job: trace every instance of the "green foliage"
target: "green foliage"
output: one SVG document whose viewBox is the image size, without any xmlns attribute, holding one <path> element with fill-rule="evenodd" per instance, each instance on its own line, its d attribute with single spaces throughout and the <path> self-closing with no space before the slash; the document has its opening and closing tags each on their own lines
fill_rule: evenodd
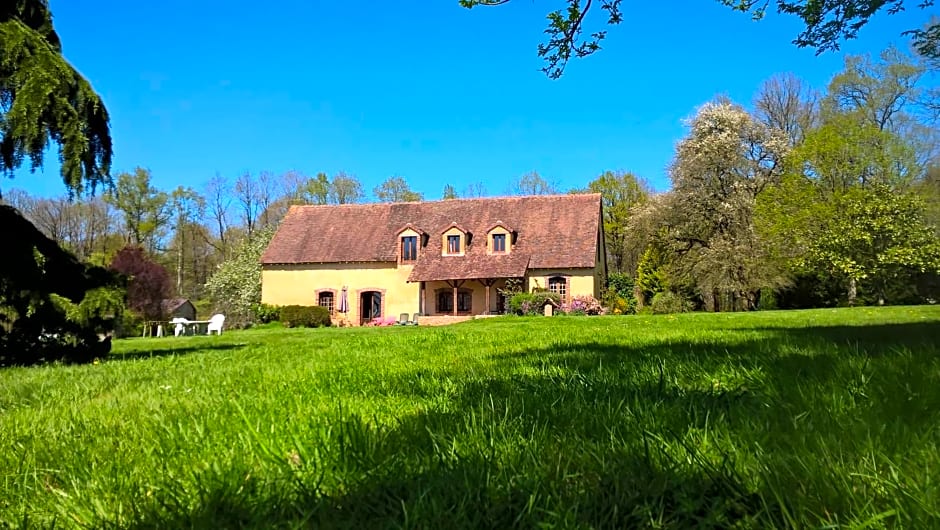
<svg viewBox="0 0 940 530">
<path fill-rule="evenodd" d="M 650 307 L 654 314 L 665 314 L 680 313 L 692 311 L 692 304 L 681 295 L 671 291 L 663 291 L 654 295 L 651 302 Z"/>
<path fill-rule="evenodd" d="M 662 251 L 656 246 L 650 246 L 644 251 L 637 268 L 636 288 L 639 294 L 643 296 L 644 302 L 652 299 L 655 295 L 668 289 L 669 285 L 665 259 Z"/>
<path fill-rule="evenodd" d="M 425 528 L 783 528 L 862 527 L 874 520 L 895 528 L 932 528 L 940 515 L 935 476 L 940 457 L 935 449 L 940 402 L 936 387 L 940 346 L 935 338 L 940 306 L 710 315 L 537 319 L 489 318 L 447 327 L 416 327 L 320 329 L 313 340 L 300 329 L 227 330 L 222 336 L 118 340 L 108 361 L 92 366 L 1 370 L 0 389 L 0 469 L 18 479 L 0 481 L 0 527 L 175 528 L 370 528 L 394 526 Z"/>
<path fill-rule="evenodd" d="M 775 5 L 778 12 L 798 17 L 805 27 L 793 42 L 799 47 L 815 47 L 818 53 L 838 50 L 842 41 L 856 38 L 859 31 L 882 9 L 890 15 L 903 11 L 904 0 L 798 0 L 794 1 L 778 0 L 772 4 L 769 0 L 719 0 L 722 4 L 735 10 L 751 14 L 756 19 L 763 18 L 769 6 Z M 546 63 L 542 70 L 551 80 L 561 77 L 569 59 L 588 56 L 601 49 L 601 42 L 607 37 L 607 31 L 602 29 L 591 32 L 587 38 L 582 37 L 588 13 L 592 5 L 592 1 L 566 0 L 563 8 L 547 13 L 548 25 L 544 32 L 548 36 L 546 41 L 538 45 L 538 55 Z M 910 36 L 914 47 L 923 57 L 940 58 L 940 23 L 932 20 L 921 28 L 913 28 L 902 33 Z M 619 25 L 624 19 L 620 0 L 609 0 L 599 3 L 600 9 L 605 12 L 607 26 Z M 460 5 L 467 8 L 478 6 L 497 6 L 509 3 L 510 0 L 459 0 Z M 917 5 L 922 9 L 932 6 L 934 1 L 923 1 Z"/>
<path fill-rule="evenodd" d="M 266 324 L 271 322 L 280 320 L 280 307 L 266 304 L 258 303 L 260 304 L 255 305 L 254 310 L 257 321 L 263 324 Z"/>
<path fill-rule="evenodd" d="M 788 161 L 791 166 L 806 171 L 823 191 L 832 194 L 844 193 L 854 186 L 885 185 L 902 188 L 909 184 L 918 168 L 913 148 L 894 133 L 880 129 L 878 125 L 866 122 L 865 117 L 856 112 L 849 114 L 838 114 L 828 117 L 825 123 L 809 132 L 801 145 L 797 146 L 791 154 Z"/>
<path fill-rule="evenodd" d="M 825 220 L 825 229 L 813 242 L 804 260 L 799 263 L 805 267 L 824 267 L 834 273 L 850 279 L 867 280 L 882 294 L 889 281 L 906 272 L 940 272 L 940 246 L 933 229 L 923 222 L 923 202 L 914 194 L 896 192 L 884 185 L 865 189 L 856 188 L 837 198 L 833 217 Z"/>
<path fill-rule="evenodd" d="M 379 185 L 374 188 L 373 192 L 376 198 L 380 202 L 394 203 L 401 202 L 415 202 L 423 200 L 423 195 L 410 189 L 403 177 L 399 176 L 394 176 L 388 178 Z"/>
<path fill-rule="evenodd" d="M 105 200 L 122 213 L 125 229 L 133 245 L 145 247 L 150 253 L 155 253 L 160 243 L 166 236 L 166 231 L 174 212 L 173 203 L 170 195 L 154 187 L 151 183 L 151 174 L 148 169 L 137 167 L 133 173 L 124 172 L 119 175 L 114 189 L 105 195 Z M 190 207 L 185 203 L 196 203 L 195 198 L 187 198 L 185 192 L 180 191 L 176 198 L 180 209 Z"/>
<path fill-rule="evenodd" d="M 774 310 L 778 309 L 777 297 L 775 292 L 773 289 L 765 288 L 760 290 L 759 296 L 759 300 L 757 308 L 759 310 Z"/>
<path fill-rule="evenodd" d="M 81 193 L 89 185 L 93 191 L 98 184 L 108 184 L 112 153 L 108 114 L 100 98 L 88 82 L 61 54 L 61 43 L 53 28 L 52 17 L 46 0 L 11 0 L 0 7 L 0 171 L 9 176 L 28 159 L 32 170 L 41 167 L 50 142 L 58 144 L 61 177 L 71 193 Z"/>
<path fill-rule="evenodd" d="M 328 200 L 332 204 L 349 204 L 361 202 L 364 196 L 363 189 L 361 183 L 356 177 L 340 172 L 331 179 L 330 183 Z"/>
<path fill-rule="evenodd" d="M 588 192 L 601 194 L 603 207 L 603 220 L 607 252 L 611 259 L 609 264 L 615 272 L 625 272 L 632 275 L 639 258 L 638 253 L 643 249 L 638 247 L 635 237 L 628 225 L 633 209 L 645 203 L 651 193 L 650 185 L 632 173 L 606 171 L 588 185 Z"/>
<path fill-rule="evenodd" d="M 793 42 L 799 47 L 807 47 L 816 48 L 817 53 L 840 50 L 842 41 L 856 38 L 860 30 L 880 11 L 892 15 L 903 11 L 904 0 L 828 0 L 824 1 L 806 0 L 776 0 L 775 4 L 778 12 L 796 16 L 801 20 L 805 27 Z M 932 20 L 925 29 L 914 29 L 903 32 L 912 36 L 913 46 L 927 56 L 940 56 L 937 51 L 937 43 L 940 37 L 937 33 L 938 24 Z M 719 0 L 725 5 L 737 10 L 750 13 L 757 19 L 763 18 L 770 2 L 759 0 Z M 922 9 L 932 6 L 933 2 L 926 1 L 916 4 Z"/>
<path fill-rule="evenodd" d="M 633 279 L 629 274 L 613 272 L 609 274 L 607 280 L 608 284 L 602 296 L 602 305 L 608 309 L 608 313 L 615 314 L 632 314 L 636 312 L 635 284 Z"/>
<path fill-rule="evenodd" d="M 557 307 L 561 307 L 561 302 L 560 298 L 557 294 L 546 291 L 536 291 L 531 293 L 521 292 L 513 294 L 508 301 L 510 312 L 519 315 L 527 315 L 532 316 L 544 314 L 544 306 L 546 302 L 550 301 Z"/>
<path fill-rule="evenodd" d="M 510 278 L 505 281 L 504 287 L 500 288 L 497 288 L 497 292 L 503 296 L 505 303 L 505 307 L 499 309 L 506 313 L 511 313 L 512 309 L 510 306 L 510 302 L 513 296 L 519 293 L 523 292 L 523 288 L 522 279 L 518 278 Z"/>
<path fill-rule="evenodd" d="M 443 190 L 442 197 L 443 201 L 444 200 L 458 199 L 458 195 L 454 186 L 450 184 L 446 184 Z"/>
<path fill-rule="evenodd" d="M 569 59 L 573 56 L 579 58 L 592 54 L 600 49 L 600 43 L 606 36 L 606 31 L 602 30 L 592 32 L 588 38 L 582 38 L 583 22 L 591 6 L 591 1 L 583 5 L 579 0 L 568 0 L 565 9 L 550 12 L 547 16 L 549 23 L 544 33 L 549 36 L 547 42 L 538 44 L 538 57 L 545 59 L 546 65 L 541 69 L 549 78 L 556 79 L 562 75 Z M 601 9 L 606 12 L 608 25 L 618 24 L 623 20 L 620 8 L 621 0 L 607 0 L 601 4 Z M 509 0 L 459 0 L 460 5 L 467 8 L 478 6 L 492 6 L 506 4 Z"/>
<path fill-rule="evenodd" d="M 4 259 L 0 261 L 0 366 L 57 361 L 87 362 L 107 355 L 110 348 L 110 334 L 123 306 L 123 290 L 114 274 L 102 268 L 87 266 L 41 233 L 12 207 L 0 204 L 0 226 L 17 236 L 5 240 Z"/>
<path fill-rule="evenodd" d="M 206 292 L 212 303 L 215 311 L 226 315 L 226 324 L 234 327 L 245 326 L 253 322 L 257 316 L 254 309 L 261 301 L 261 257 L 275 231 L 274 227 L 267 227 L 258 231 L 233 251 L 232 258 L 222 263 L 206 284 Z"/>
<path fill-rule="evenodd" d="M 319 306 L 310 306 L 288 305 L 279 308 L 279 317 L 284 326 L 291 328 L 300 327 L 329 327 L 331 324 L 330 312 L 327 308 Z"/>
</svg>

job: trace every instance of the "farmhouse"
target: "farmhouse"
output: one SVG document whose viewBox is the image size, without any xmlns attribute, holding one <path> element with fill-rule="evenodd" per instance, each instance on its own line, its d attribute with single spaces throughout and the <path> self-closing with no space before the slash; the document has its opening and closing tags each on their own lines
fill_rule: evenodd
<svg viewBox="0 0 940 530">
<path fill-rule="evenodd" d="M 568 301 L 573 295 L 598 295 L 607 276 L 603 233 L 601 197 L 598 193 L 497 198 L 459 199 L 429 202 L 311 206 L 292 206 L 263 255 L 262 260 L 262 303 L 273 305 L 319 305 L 329 308 L 335 319 L 358 325 L 379 317 L 418 314 L 427 316 L 492 314 L 503 312 L 504 300 L 499 291 L 509 279 L 518 279 L 525 289 L 549 289 Z"/>
</svg>

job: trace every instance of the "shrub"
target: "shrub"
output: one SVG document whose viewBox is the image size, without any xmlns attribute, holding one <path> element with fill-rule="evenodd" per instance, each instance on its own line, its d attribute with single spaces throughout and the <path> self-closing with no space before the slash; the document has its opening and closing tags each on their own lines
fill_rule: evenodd
<svg viewBox="0 0 940 530">
<path fill-rule="evenodd" d="M 630 275 L 622 273 L 609 273 L 607 281 L 607 286 L 602 295 L 601 304 L 605 308 L 607 313 L 616 314 L 632 314 L 636 312 L 635 284 L 633 279 Z"/>
<path fill-rule="evenodd" d="M 774 290 L 770 288 L 764 288 L 760 290 L 759 295 L 758 310 L 774 310 L 778 309 L 777 299 Z"/>
<path fill-rule="evenodd" d="M 280 309 L 279 307 L 261 303 L 263 304 L 255 304 L 255 312 L 256 318 L 260 323 L 264 324 L 280 320 Z"/>
<path fill-rule="evenodd" d="M 163 302 L 171 292 L 171 284 L 169 274 L 163 266 L 153 260 L 141 247 L 127 246 L 119 251 L 113 258 L 110 264 L 110 269 L 122 274 L 127 277 L 127 304 L 129 308 L 137 312 L 146 320 L 159 320 L 163 318 Z"/>
<path fill-rule="evenodd" d="M 535 291 L 537 292 L 527 293 L 523 292 L 514 294 L 509 300 L 509 307 L 511 312 L 518 315 L 539 315 L 543 314 L 543 307 L 546 301 L 551 300 L 555 305 L 560 305 L 560 298 L 557 294 L 546 291 Z"/>
<path fill-rule="evenodd" d="M 329 327 L 331 323 L 329 311 L 327 308 L 319 306 L 307 306 L 291 305 L 278 308 L 281 322 L 287 327 Z"/>
<path fill-rule="evenodd" d="M 600 302 L 591 295 L 581 295 L 572 297 L 571 302 L 563 306 L 563 311 L 569 314 L 578 315 L 599 315 L 604 313 L 604 310 Z"/>
<path fill-rule="evenodd" d="M 686 312 L 691 310 L 691 303 L 680 295 L 670 291 L 663 291 L 654 296 L 651 303 L 651 309 L 654 314 L 662 314 Z"/>
<path fill-rule="evenodd" d="M 236 248 L 231 258 L 222 263 L 206 284 L 206 292 L 213 305 L 213 312 L 225 313 L 227 326 L 236 327 L 244 327 L 250 325 L 256 316 L 254 309 L 261 300 L 261 257 L 274 233 L 275 227 L 271 226 L 258 231 Z"/>
</svg>

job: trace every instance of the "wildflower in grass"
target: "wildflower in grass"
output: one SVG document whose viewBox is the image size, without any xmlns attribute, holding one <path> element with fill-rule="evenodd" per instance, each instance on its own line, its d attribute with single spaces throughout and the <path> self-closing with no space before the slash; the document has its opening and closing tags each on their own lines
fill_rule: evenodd
<svg viewBox="0 0 940 530">
<path fill-rule="evenodd" d="M 288 463 L 294 467 L 299 467 L 301 464 L 301 457 L 297 451 L 291 451 L 287 456 Z"/>
</svg>

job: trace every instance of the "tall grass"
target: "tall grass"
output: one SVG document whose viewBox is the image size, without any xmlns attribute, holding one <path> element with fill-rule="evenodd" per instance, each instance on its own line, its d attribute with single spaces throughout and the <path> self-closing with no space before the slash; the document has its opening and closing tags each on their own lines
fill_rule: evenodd
<svg viewBox="0 0 940 530">
<path fill-rule="evenodd" d="M 496 318 L 448 327 L 295 330 L 271 329 L 228 332 L 222 336 L 118 340 L 112 358 L 98 365 L 8 369 L 0 373 L 0 526 L 121 527 L 538 527 L 771 527 L 940 527 L 940 306 L 635 317 Z"/>
</svg>

